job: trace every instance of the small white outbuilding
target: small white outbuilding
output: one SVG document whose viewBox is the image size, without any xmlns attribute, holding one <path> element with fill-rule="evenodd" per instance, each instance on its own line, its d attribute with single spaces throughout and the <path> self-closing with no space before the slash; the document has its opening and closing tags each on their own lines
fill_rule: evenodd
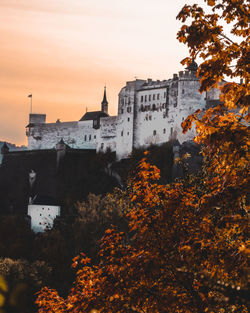
<svg viewBox="0 0 250 313">
<path fill-rule="evenodd" d="M 40 197 L 39 196 L 33 199 L 30 199 L 30 202 L 28 206 L 28 215 L 30 216 L 31 220 L 31 228 L 35 233 L 42 232 L 53 227 L 54 219 L 59 216 L 60 216 L 61 212 L 61 210 L 60 206 L 56 205 L 54 201 L 47 197 Z"/>
</svg>

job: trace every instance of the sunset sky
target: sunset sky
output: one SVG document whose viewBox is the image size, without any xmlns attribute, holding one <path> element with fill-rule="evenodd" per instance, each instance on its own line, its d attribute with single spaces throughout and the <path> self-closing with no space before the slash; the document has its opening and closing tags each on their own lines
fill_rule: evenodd
<svg viewBox="0 0 250 313">
<path fill-rule="evenodd" d="M 68 121 L 79 120 L 86 110 L 99 110 L 103 94 L 103 88 L 106 83 L 109 105 L 109 113 L 114 116 L 117 112 L 118 91 L 124 86 L 127 81 L 137 78 L 168 79 L 175 73 L 182 69 L 180 62 L 188 53 L 187 48 L 176 40 L 176 34 L 181 24 L 176 21 L 176 16 L 185 3 L 202 3 L 204 1 L 176 0 L 54 0 L 0 0 L 0 140 L 20 144 L 26 144 L 25 127 L 28 122 L 28 116 L 30 109 L 28 94 L 33 93 L 33 113 L 47 113 L 47 122 L 54 122 L 58 117 L 62 121 Z"/>
</svg>

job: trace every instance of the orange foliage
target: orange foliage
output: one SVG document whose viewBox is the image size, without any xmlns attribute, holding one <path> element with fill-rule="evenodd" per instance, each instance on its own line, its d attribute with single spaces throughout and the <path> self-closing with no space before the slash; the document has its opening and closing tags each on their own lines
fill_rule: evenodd
<svg viewBox="0 0 250 313">
<path fill-rule="evenodd" d="M 226 300 L 232 295 L 226 290 L 218 290 L 218 281 L 223 282 L 224 286 L 235 284 L 239 288 L 244 288 L 246 283 L 244 273 L 247 261 L 246 240 L 247 219 L 241 212 L 241 207 L 235 201 L 234 212 L 238 210 L 238 214 L 230 215 L 230 208 L 227 203 L 219 210 L 210 207 L 203 211 L 202 206 L 204 194 L 200 194 L 202 180 L 195 178 L 189 181 L 177 182 L 171 185 L 161 185 L 157 183 L 159 172 L 157 168 L 148 164 L 144 158 L 140 163 L 138 175 L 130 181 L 128 188 L 131 201 L 131 208 L 126 215 L 129 220 L 129 233 L 120 233 L 113 229 L 108 229 L 102 240 L 99 254 L 100 260 L 99 265 L 91 265 L 89 260 L 84 254 L 74 259 L 74 266 L 80 265 L 74 285 L 68 297 L 63 301 L 55 291 L 44 288 L 39 295 L 37 302 L 40 307 L 39 312 L 89 312 L 93 309 L 104 312 L 217 312 L 222 307 L 230 307 Z M 245 306 L 240 304 L 237 308 L 242 312 L 247 312 Z"/>
</svg>

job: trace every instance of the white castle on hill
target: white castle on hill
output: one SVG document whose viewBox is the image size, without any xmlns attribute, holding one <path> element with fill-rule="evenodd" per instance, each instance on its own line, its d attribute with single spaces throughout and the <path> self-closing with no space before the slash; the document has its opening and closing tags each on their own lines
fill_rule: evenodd
<svg viewBox="0 0 250 313">
<path fill-rule="evenodd" d="M 128 157 L 134 148 L 150 146 L 152 144 L 161 144 L 173 140 L 177 140 L 181 143 L 192 139 L 195 135 L 194 130 L 183 135 L 181 127 L 182 121 L 190 114 L 199 109 L 203 110 L 219 101 L 219 89 L 212 89 L 208 92 L 201 94 L 198 90 L 200 86 L 199 79 L 196 77 L 197 65 L 194 61 L 185 70 L 173 75 L 173 78 L 161 81 L 154 81 L 151 79 L 144 80 L 138 79 L 126 83 L 126 86 L 122 88 L 119 94 L 118 107 L 118 116 L 108 116 L 108 102 L 106 96 L 106 87 L 104 90 L 104 96 L 101 105 L 101 111 L 87 112 L 83 116 L 79 121 L 69 122 L 64 122 L 46 123 L 46 114 L 30 114 L 29 122 L 26 133 L 28 137 L 28 149 L 32 150 L 43 149 L 53 149 L 62 140 L 70 147 L 76 149 L 92 149 L 105 152 L 108 149 L 116 152 L 117 159 Z"/>
</svg>

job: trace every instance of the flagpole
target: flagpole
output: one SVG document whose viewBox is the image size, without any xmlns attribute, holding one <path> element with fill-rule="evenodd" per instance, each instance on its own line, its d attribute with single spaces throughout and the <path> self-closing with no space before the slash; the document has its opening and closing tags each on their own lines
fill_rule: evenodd
<svg viewBox="0 0 250 313">
<path fill-rule="evenodd" d="M 29 94 L 28 96 L 30 99 L 30 114 L 32 114 L 32 94 Z"/>
</svg>

